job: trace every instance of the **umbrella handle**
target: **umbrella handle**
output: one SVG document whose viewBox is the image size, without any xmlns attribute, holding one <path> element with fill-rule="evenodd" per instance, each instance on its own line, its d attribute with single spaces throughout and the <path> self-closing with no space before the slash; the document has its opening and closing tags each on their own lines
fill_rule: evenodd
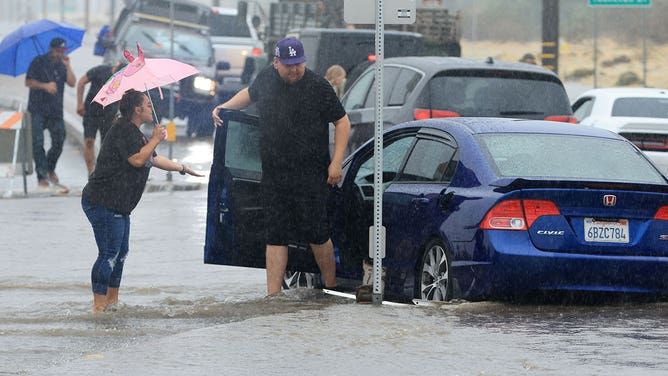
<svg viewBox="0 0 668 376">
<path fill-rule="evenodd" d="M 150 102 L 155 122 L 158 123 L 158 119 L 155 110 L 149 91 L 146 84 L 144 84 L 146 91 L 146 93 Z"/>
<path fill-rule="evenodd" d="M 158 122 L 158 118 L 156 113 L 155 108 L 153 104 L 152 99 L 149 92 L 147 87 L 145 83 L 145 85 L 146 93 L 151 104 L 151 106 L 155 123 L 157 124 Z M 168 137 L 168 134 L 165 134 L 165 141 Z"/>
</svg>

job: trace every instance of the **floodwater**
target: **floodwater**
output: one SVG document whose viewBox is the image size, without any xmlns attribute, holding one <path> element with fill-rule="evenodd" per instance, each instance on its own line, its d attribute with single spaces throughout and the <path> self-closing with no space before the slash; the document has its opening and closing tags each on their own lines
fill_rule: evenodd
<svg viewBox="0 0 668 376">
<path fill-rule="evenodd" d="M 92 303 L 88 277 L 96 252 L 91 228 L 81 212 L 78 196 L 0 200 L 0 308 L 0 375 L 273 375 L 296 374 L 344 375 L 417 375 L 434 373 L 448 375 L 668 375 L 668 303 L 621 301 L 569 304 L 478 302 L 459 302 L 430 306 L 371 306 L 324 294 L 319 290 L 297 289 L 275 298 L 265 298 L 265 271 L 202 264 L 206 205 L 206 188 L 197 191 L 146 193 L 132 216 L 130 249 L 121 290 L 121 303 L 109 311 L 96 316 L 89 314 Z"/>
</svg>

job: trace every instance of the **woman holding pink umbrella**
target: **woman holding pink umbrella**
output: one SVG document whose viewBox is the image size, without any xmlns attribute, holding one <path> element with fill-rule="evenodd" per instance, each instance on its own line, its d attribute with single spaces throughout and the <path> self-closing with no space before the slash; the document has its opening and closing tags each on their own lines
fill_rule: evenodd
<svg viewBox="0 0 668 376">
<path fill-rule="evenodd" d="M 154 166 L 167 171 L 179 171 L 181 175 L 204 176 L 194 171 L 190 166 L 178 163 L 157 154 L 154 149 L 165 139 L 165 131 L 160 124 L 155 124 L 151 138 L 147 140 L 140 128 L 143 123 L 153 123 L 153 110 L 150 100 L 145 93 L 130 89 L 122 96 L 119 108 L 121 116 L 116 120 L 106 135 L 99 154 L 95 168 L 82 192 L 82 208 L 92 226 L 98 248 L 98 256 L 92 268 L 91 276 L 93 295 L 93 313 L 100 313 L 109 305 L 117 302 L 124 262 L 129 249 L 130 212 L 136 207 L 143 193 L 150 169 Z"/>
</svg>

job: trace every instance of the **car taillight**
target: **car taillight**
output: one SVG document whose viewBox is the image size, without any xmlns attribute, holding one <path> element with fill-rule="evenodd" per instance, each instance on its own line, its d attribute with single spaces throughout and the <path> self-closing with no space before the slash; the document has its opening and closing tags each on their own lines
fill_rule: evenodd
<svg viewBox="0 0 668 376">
<path fill-rule="evenodd" d="M 544 118 L 544 120 L 549 121 L 563 122 L 575 124 L 578 123 L 577 119 L 573 116 L 560 115 L 556 115 L 554 116 L 549 116 Z"/>
<path fill-rule="evenodd" d="M 668 151 L 668 136 L 660 134 L 646 134 L 626 133 L 620 132 L 620 136 L 621 135 L 636 145 L 639 149 L 647 151 Z"/>
<path fill-rule="evenodd" d="M 654 219 L 661 220 L 668 220 L 668 206 L 661 206 L 657 211 L 654 217 Z"/>
<path fill-rule="evenodd" d="M 456 112 L 452 111 L 442 110 L 417 109 L 416 109 L 414 111 L 414 120 L 419 120 L 433 118 L 440 118 L 457 117 L 462 116 Z"/>
<path fill-rule="evenodd" d="M 491 230 L 495 229 L 502 230 L 527 230 L 540 216 L 555 215 L 560 215 L 560 212 L 553 202 L 546 200 L 507 200 L 499 203 L 492 208 L 487 214 L 481 223 L 480 228 Z"/>
<path fill-rule="evenodd" d="M 262 54 L 262 50 L 261 49 L 256 47 L 257 48 L 253 48 L 251 53 L 253 57 L 254 56 L 260 56 Z"/>
<path fill-rule="evenodd" d="M 376 60 L 376 55 L 374 54 L 369 54 L 367 58 L 369 62 L 375 62 Z"/>
<path fill-rule="evenodd" d="M 499 203 L 490 210 L 485 217 L 480 226 L 481 229 L 488 229 L 523 230 L 527 229 L 524 216 L 522 209 L 521 200 L 508 200 Z"/>
<path fill-rule="evenodd" d="M 561 214 L 559 210 L 553 202 L 546 200 L 523 200 L 524 209 L 527 223 L 527 227 L 530 228 L 537 219 L 542 216 L 555 215 L 559 215 Z"/>
</svg>

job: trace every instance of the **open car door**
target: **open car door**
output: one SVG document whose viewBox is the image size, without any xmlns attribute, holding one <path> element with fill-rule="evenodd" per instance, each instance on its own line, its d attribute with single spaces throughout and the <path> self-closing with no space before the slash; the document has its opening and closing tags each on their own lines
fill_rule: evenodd
<svg viewBox="0 0 668 376">
<path fill-rule="evenodd" d="M 223 110 L 220 115 L 225 123 L 216 129 L 214 145 L 214 155 L 209 180 L 207 206 L 207 216 L 204 258 L 204 263 L 253 267 L 265 267 L 265 249 L 260 196 L 260 181 L 262 174 L 260 155 L 260 131 L 257 117 L 240 112 Z"/>
<path fill-rule="evenodd" d="M 207 217 L 204 256 L 204 263 L 238 266 L 265 268 L 265 226 L 260 189 L 260 183 L 262 175 L 262 167 L 260 155 L 260 143 L 261 133 L 257 116 L 238 111 L 224 110 L 219 114 L 224 124 L 216 129 L 214 145 L 214 156 L 209 179 L 207 206 Z M 318 268 L 308 245 L 290 244 L 288 270 L 308 272 L 317 272 Z"/>
</svg>

